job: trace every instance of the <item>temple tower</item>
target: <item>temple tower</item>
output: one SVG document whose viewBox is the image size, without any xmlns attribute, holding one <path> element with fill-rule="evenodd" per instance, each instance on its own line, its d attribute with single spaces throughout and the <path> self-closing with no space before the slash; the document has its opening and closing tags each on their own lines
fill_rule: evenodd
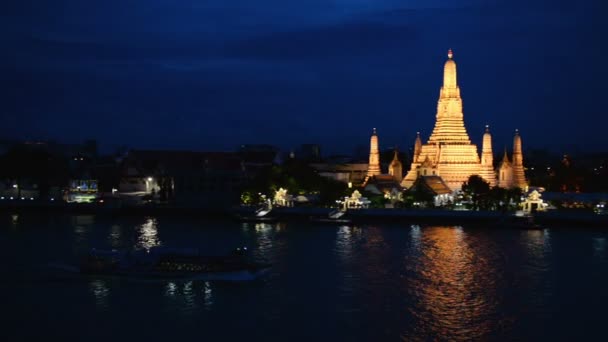
<svg viewBox="0 0 608 342">
<path fill-rule="evenodd" d="M 508 158 L 506 149 L 505 149 L 502 161 L 500 162 L 497 170 L 498 174 L 498 185 L 499 187 L 508 189 L 513 187 L 513 168 L 511 163 Z"/>
<path fill-rule="evenodd" d="M 527 188 L 527 183 L 525 177 L 523 162 L 522 146 L 522 142 L 518 131 L 516 129 L 513 144 L 513 157 L 512 155 L 513 163 L 512 162 L 513 170 L 513 185 L 520 188 L 524 190 Z"/>
<path fill-rule="evenodd" d="M 378 137 L 376 132 L 376 128 L 373 128 L 373 132 L 370 141 L 370 151 L 368 168 L 367 177 L 372 177 L 381 174 L 380 163 L 379 149 L 378 142 Z"/>
<path fill-rule="evenodd" d="M 414 152 L 413 161 L 416 162 L 418 161 L 418 158 L 421 152 L 422 144 L 420 136 L 420 132 L 417 132 L 417 134 L 414 147 Z"/>
<path fill-rule="evenodd" d="M 398 158 L 398 151 L 396 148 L 394 152 L 394 157 L 392 161 L 389 166 L 389 174 L 393 176 L 398 183 L 401 183 L 403 176 L 402 169 L 402 165 Z"/>
<path fill-rule="evenodd" d="M 429 139 L 429 143 L 448 143 L 453 142 L 470 144 L 470 140 L 464 125 L 463 116 L 462 100 L 460 96 L 460 89 L 457 83 L 457 76 L 456 65 L 451 48 L 448 52 L 448 59 L 445 63 L 444 68 L 443 86 L 440 89 L 440 93 L 437 107 L 436 122 L 433 132 Z"/>
<path fill-rule="evenodd" d="M 483 138 L 482 148 L 481 163 L 480 175 L 483 179 L 489 183 L 491 187 L 496 186 L 496 176 L 494 170 L 493 163 L 492 140 L 488 125 L 486 125 L 486 129 Z"/>
<path fill-rule="evenodd" d="M 441 88 L 438 101 L 435 126 L 428 142 L 420 147 L 420 152 L 416 155 L 416 147 L 412 164 L 401 185 L 407 188 L 411 187 L 420 173 L 419 169 L 423 161 L 428 159 L 427 166 L 431 165 L 436 175 L 440 176 L 451 190 L 459 190 L 470 175 L 480 174 L 480 161 L 477 147 L 471 142 L 464 125 L 462 103 L 457 78 L 456 64 L 453 58 L 452 50 L 448 50 L 448 60 L 444 64 L 443 84 Z"/>
</svg>

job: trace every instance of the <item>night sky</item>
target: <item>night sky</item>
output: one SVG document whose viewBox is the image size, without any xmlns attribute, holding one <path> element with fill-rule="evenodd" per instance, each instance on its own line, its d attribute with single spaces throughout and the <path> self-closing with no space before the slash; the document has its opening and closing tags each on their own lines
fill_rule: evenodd
<svg viewBox="0 0 608 342">
<path fill-rule="evenodd" d="M 426 141 L 434 125 L 436 106 L 447 48 L 453 48 L 462 92 L 466 127 L 474 142 L 480 144 L 484 124 L 491 124 L 495 150 L 511 146 L 513 129 L 520 128 L 525 148 L 537 147 L 572 153 L 576 149 L 608 150 L 606 98 L 606 58 L 602 53 L 607 26 L 602 1 L 362 0 L 206 0 L 176 0 L 34 1 L 22 0 L 0 7 L 1 139 L 52 139 L 73 143 L 94 137 L 105 150 L 124 144 L 137 148 L 163 148 L 205 150 L 233 150 L 241 143 L 270 143 L 287 149 L 303 143 L 321 143 L 324 153 L 351 153 L 357 145 L 366 145 L 373 126 L 378 128 L 381 147 L 409 146 L 418 130 Z"/>
</svg>

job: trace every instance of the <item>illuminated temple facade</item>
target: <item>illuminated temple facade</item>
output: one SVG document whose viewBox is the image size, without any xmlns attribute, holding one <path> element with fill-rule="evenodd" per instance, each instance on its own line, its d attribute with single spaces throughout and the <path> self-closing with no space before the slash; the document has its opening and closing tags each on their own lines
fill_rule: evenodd
<svg viewBox="0 0 608 342">
<path fill-rule="evenodd" d="M 408 172 L 401 182 L 401 186 L 407 188 L 411 187 L 419 176 L 439 176 L 452 191 L 459 190 L 471 175 L 479 175 L 492 186 L 511 187 L 517 186 L 523 189 L 527 186 L 524 174 L 523 161 L 523 156 L 521 152 L 521 139 L 517 132 L 514 140 L 513 163 L 501 163 L 503 175 L 510 178 L 502 182 L 497 179 L 493 164 L 492 140 L 488 126 L 483 137 L 481 159 L 476 145 L 472 144 L 464 124 L 462 99 L 457 81 L 457 70 L 451 49 L 444 66 L 443 85 L 440 90 L 437 108 L 436 121 L 433 131 L 426 144 L 422 144 L 419 133 L 415 141 L 413 160 Z"/>
</svg>

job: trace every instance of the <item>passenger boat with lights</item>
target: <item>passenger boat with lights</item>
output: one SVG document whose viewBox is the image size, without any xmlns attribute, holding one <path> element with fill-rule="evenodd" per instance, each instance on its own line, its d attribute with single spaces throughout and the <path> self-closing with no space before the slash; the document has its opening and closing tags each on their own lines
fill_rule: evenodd
<svg viewBox="0 0 608 342">
<path fill-rule="evenodd" d="M 253 280 L 263 275 L 269 271 L 270 265 L 248 261 L 245 255 L 247 251 L 246 247 L 236 249 L 230 255 L 222 256 L 211 256 L 203 255 L 196 249 L 181 249 L 161 247 L 154 247 L 148 250 L 126 251 L 93 249 L 82 261 L 79 268 L 80 274 L 99 276 L 113 276 L 143 279 L 158 279 L 211 280 L 223 280 L 232 281 Z"/>
</svg>

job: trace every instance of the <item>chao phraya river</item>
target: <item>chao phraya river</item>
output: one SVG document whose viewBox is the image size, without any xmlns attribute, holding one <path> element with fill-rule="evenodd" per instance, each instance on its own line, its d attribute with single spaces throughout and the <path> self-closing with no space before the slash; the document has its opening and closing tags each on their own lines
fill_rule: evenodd
<svg viewBox="0 0 608 342">
<path fill-rule="evenodd" d="M 291 341 L 332 340 L 351 341 L 450 340 L 581 340 L 605 337 L 608 302 L 608 231 L 579 228 L 522 231 L 513 229 L 490 230 L 483 227 L 394 224 L 347 226 L 297 222 L 264 224 L 171 217 L 119 217 L 84 215 L 21 215 L 0 214 L 0 251 L 4 265 L 0 288 L 3 313 L 3 335 L 10 341 L 27 339 L 96 341 L 129 340 L 136 341 L 165 340 L 230 341 L 234 340 Z M 243 283 L 171 281 L 157 282 L 76 277 L 54 277 L 45 266 L 50 262 L 76 263 L 79 257 L 91 248 L 125 248 L 146 249 L 157 245 L 198 248 L 211 254 L 227 252 L 238 246 L 248 245 L 253 259 L 274 264 L 266 279 Z"/>
</svg>

